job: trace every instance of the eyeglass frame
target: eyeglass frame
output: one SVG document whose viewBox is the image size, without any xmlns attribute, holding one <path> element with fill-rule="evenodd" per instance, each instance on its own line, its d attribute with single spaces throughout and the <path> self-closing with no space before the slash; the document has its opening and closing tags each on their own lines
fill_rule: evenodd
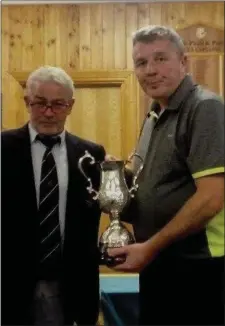
<svg viewBox="0 0 225 326">
<path fill-rule="evenodd" d="M 64 112 L 62 111 L 70 106 L 70 104 L 68 103 L 47 103 L 33 102 L 29 102 L 29 106 L 43 113 L 49 108 L 51 108 L 51 111 L 55 113 Z M 61 108 L 55 108 L 54 105 L 61 105 Z M 38 107 L 34 107 L 35 105 L 40 106 Z"/>
</svg>

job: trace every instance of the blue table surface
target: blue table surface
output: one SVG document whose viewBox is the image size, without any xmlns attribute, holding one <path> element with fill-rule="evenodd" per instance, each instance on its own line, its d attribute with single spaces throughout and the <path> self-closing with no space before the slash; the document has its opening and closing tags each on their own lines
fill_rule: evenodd
<svg viewBox="0 0 225 326">
<path fill-rule="evenodd" d="M 100 290 L 107 293 L 132 293 L 139 292 L 139 275 L 137 274 L 100 274 Z"/>
</svg>

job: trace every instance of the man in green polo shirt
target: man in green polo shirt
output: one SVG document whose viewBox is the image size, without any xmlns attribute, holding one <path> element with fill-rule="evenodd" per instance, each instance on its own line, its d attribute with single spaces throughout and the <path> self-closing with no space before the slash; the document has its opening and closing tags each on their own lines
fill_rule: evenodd
<svg viewBox="0 0 225 326">
<path fill-rule="evenodd" d="M 132 223 L 137 243 L 132 245 L 110 250 L 109 254 L 113 256 L 126 254 L 126 262 L 113 267 L 117 270 L 129 272 L 140 272 L 140 325 L 224 325 L 224 127 L 224 104 L 219 96 L 195 84 L 187 71 L 187 61 L 182 40 L 174 30 L 161 26 L 150 26 L 139 30 L 133 35 L 133 53 L 134 69 L 138 80 L 145 93 L 154 100 L 152 107 L 144 122 L 136 150 L 144 159 L 144 167 L 138 180 L 139 188 L 136 197 L 124 214 L 124 219 Z M 134 161 L 133 170 L 138 169 L 138 163 Z"/>
</svg>

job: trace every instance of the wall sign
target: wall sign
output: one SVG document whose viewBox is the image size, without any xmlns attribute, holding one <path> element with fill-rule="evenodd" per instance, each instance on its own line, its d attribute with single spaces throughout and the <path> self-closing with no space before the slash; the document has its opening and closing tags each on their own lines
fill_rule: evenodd
<svg viewBox="0 0 225 326">
<path fill-rule="evenodd" d="M 182 38 L 186 49 L 186 52 L 206 52 L 204 53 L 213 52 L 224 52 L 224 31 L 221 29 L 219 29 L 199 23 L 199 24 L 192 25 L 181 29 L 177 29 L 177 31 Z"/>
</svg>

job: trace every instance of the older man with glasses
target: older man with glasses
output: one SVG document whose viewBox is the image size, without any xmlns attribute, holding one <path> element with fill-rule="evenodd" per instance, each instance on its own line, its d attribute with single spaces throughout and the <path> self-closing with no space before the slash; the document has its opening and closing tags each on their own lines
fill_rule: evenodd
<svg viewBox="0 0 225 326">
<path fill-rule="evenodd" d="M 100 211 L 98 204 L 89 200 L 85 182 L 78 169 L 78 161 L 87 149 L 95 157 L 96 161 L 104 161 L 105 151 L 103 147 L 73 135 L 65 130 L 65 124 L 67 117 L 71 112 L 74 102 L 73 94 L 74 90 L 73 80 L 61 68 L 45 66 L 38 69 L 29 76 L 26 85 L 26 93 L 24 98 L 31 120 L 22 128 L 4 131 L 1 135 L 2 147 L 2 325 L 94 325 L 97 320 L 99 309 L 99 275 L 97 242 Z M 95 186 L 99 186 L 99 172 L 94 166 L 89 173 Z"/>
</svg>

